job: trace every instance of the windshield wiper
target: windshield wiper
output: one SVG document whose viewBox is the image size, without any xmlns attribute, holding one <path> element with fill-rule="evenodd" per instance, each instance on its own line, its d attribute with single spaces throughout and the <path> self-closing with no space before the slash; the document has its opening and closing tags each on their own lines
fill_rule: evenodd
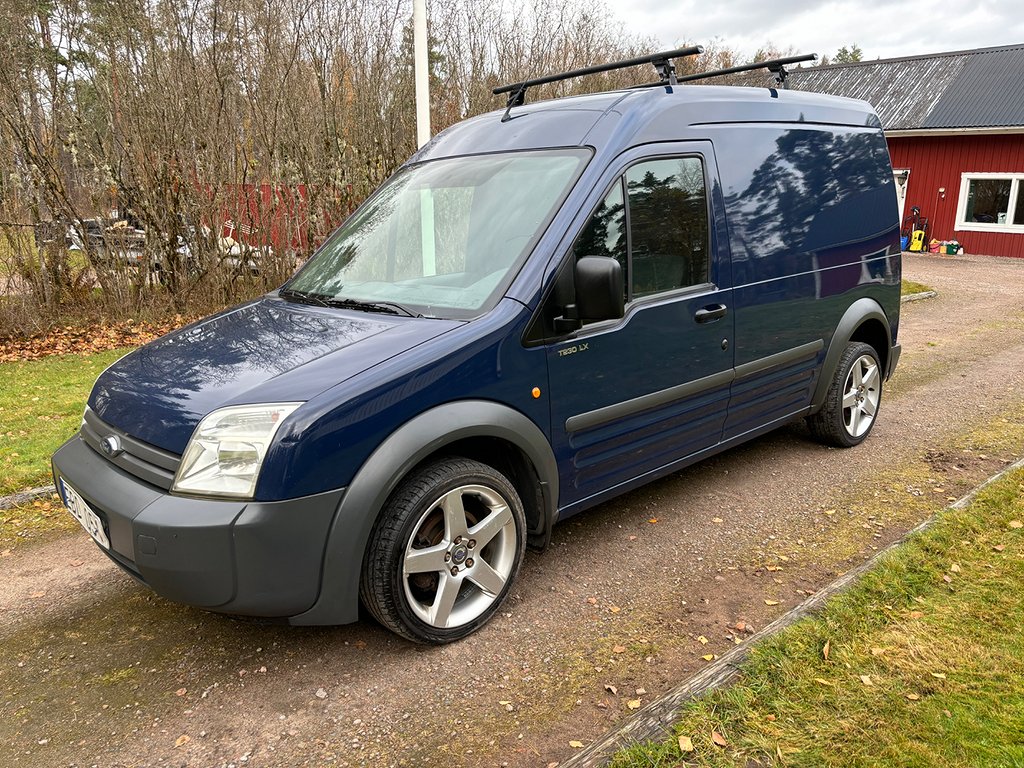
<svg viewBox="0 0 1024 768">
<path fill-rule="evenodd" d="M 284 299 L 312 305 L 324 307 L 329 306 L 327 297 L 317 294 L 289 289 L 282 289 L 278 291 L 278 295 Z"/>
<path fill-rule="evenodd" d="M 416 313 L 398 303 L 390 302 L 363 301 L 350 298 L 328 298 L 324 300 L 326 306 L 354 309 L 359 311 L 374 312 L 411 317 L 423 317 L 423 314 Z"/>
<path fill-rule="evenodd" d="M 373 312 L 419 318 L 425 316 L 411 310 L 400 304 L 393 302 L 381 301 L 383 302 L 365 301 L 349 298 L 335 298 L 323 294 L 287 289 L 281 289 L 277 294 L 282 298 L 316 306 L 345 308 L 368 312 Z"/>
</svg>

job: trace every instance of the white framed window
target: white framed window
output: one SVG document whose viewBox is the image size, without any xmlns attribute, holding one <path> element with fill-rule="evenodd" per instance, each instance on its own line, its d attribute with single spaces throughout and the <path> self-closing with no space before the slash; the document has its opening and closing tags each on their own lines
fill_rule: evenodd
<svg viewBox="0 0 1024 768">
<path fill-rule="evenodd" d="M 1011 233 L 1024 233 L 1024 173 L 962 173 L 955 231 L 969 231 Z"/>
</svg>

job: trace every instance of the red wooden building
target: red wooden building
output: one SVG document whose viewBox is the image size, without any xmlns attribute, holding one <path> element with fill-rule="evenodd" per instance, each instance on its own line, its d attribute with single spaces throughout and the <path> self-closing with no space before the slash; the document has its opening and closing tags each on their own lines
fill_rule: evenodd
<svg viewBox="0 0 1024 768">
<path fill-rule="evenodd" d="M 889 144 L 903 216 L 917 205 L 930 224 L 928 239 L 958 240 L 969 253 L 1024 257 L 1024 44 L 794 70 L 790 77 L 790 87 L 863 99 L 874 105 L 882 121 Z"/>
</svg>

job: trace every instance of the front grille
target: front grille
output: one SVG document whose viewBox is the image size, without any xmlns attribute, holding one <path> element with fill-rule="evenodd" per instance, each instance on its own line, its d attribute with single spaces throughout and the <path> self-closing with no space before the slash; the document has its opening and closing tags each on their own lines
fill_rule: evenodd
<svg viewBox="0 0 1024 768">
<path fill-rule="evenodd" d="M 86 408 L 81 431 L 82 439 L 94 450 L 113 464 L 143 481 L 164 490 L 170 490 L 180 462 L 180 456 L 131 437 L 122 431 L 104 422 L 90 408 Z M 119 440 L 122 452 L 112 457 L 104 451 L 102 441 L 111 435 Z"/>
</svg>

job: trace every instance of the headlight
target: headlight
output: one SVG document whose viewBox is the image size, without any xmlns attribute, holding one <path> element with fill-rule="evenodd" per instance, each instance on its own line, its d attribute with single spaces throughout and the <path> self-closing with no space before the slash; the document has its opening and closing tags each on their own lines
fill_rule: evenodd
<svg viewBox="0 0 1024 768">
<path fill-rule="evenodd" d="M 268 448 L 282 421 L 302 404 L 300 403 L 280 403 L 276 404 L 233 406 L 212 411 L 199 423 L 184 453 L 171 491 L 208 495 L 248 498 L 253 496 L 260 469 Z"/>
</svg>

